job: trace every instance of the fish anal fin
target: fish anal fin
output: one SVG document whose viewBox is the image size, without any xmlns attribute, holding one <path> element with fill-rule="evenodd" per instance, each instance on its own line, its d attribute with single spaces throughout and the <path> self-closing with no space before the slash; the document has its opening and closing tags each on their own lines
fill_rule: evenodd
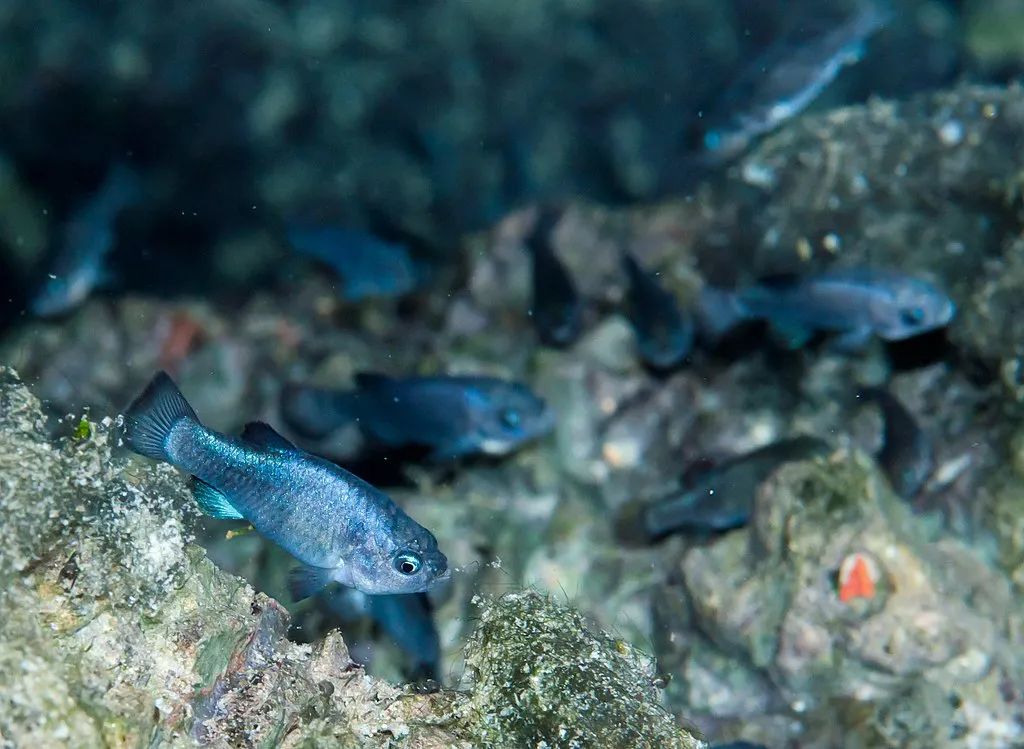
<svg viewBox="0 0 1024 749">
<path fill-rule="evenodd" d="M 244 519 L 243 515 L 238 512 L 223 493 L 201 479 L 195 478 L 193 486 L 193 495 L 201 509 L 206 515 L 218 519 Z"/>
<path fill-rule="evenodd" d="M 814 331 L 798 324 L 773 322 L 770 326 L 770 333 L 773 339 L 781 348 L 789 350 L 795 350 L 800 348 L 807 344 L 814 335 Z"/>
</svg>

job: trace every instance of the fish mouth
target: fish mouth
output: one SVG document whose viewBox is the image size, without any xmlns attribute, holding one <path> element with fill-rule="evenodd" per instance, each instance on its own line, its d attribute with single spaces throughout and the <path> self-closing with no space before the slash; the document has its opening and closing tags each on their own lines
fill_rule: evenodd
<svg viewBox="0 0 1024 749">
<path fill-rule="evenodd" d="M 480 451 L 488 455 L 499 456 L 509 453 L 514 444 L 507 440 L 490 438 L 483 440 L 480 444 Z"/>
</svg>

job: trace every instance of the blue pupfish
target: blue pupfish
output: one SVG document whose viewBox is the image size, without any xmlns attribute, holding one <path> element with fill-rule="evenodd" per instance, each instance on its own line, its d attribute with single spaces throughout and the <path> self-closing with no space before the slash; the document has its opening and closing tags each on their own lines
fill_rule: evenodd
<svg viewBox="0 0 1024 749">
<path fill-rule="evenodd" d="M 197 477 L 195 497 L 203 511 L 216 518 L 247 520 L 261 535 L 281 546 L 303 564 L 292 578 L 292 591 L 296 598 L 308 597 L 333 580 L 370 594 L 423 592 L 450 575 L 445 555 L 439 551 L 435 536 L 417 523 L 381 491 L 335 465 L 296 447 L 264 423 L 249 423 L 239 438 L 205 428 L 169 376 L 161 371 L 124 413 L 123 439 L 134 452 L 170 464 Z"/>
</svg>

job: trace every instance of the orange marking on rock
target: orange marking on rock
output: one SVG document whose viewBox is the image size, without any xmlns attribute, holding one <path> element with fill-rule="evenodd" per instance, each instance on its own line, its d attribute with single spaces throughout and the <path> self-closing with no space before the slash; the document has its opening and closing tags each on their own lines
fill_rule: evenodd
<svg viewBox="0 0 1024 749">
<path fill-rule="evenodd" d="M 876 590 L 877 569 L 872 570 L 872 565 L 863 554 L 853 554 L 844 561 L 840 569 L 838 594 L 840 601 L 845 603 L 857 598 L 871 599 L 875 596 Z"/>
</svg>

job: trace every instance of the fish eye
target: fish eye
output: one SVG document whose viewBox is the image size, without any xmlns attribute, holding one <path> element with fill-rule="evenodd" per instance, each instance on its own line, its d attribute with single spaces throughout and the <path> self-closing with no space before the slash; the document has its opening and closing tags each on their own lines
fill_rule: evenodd
<svg viewBox="0 0 1024 749">
<path fill-rule="evenodd" d="M 919 307 L 905 307 L 900 310 L 899 315 L 902 323 L 909 326 L 915 326 L 921 324 L 925 318 L 925 312 L 923 308 Z"/>
<path fill-rule="evenodd" d="M 500 417 L 501 423 L 506 427 L 510 429 L 516 429 L 521 423 L 521 416 L 518 410 L 511 408 L 507 408 L 501 411 Z"/>
<path fill-rule="evenodd" d="M 411 552 L 406 551 L 398 554 L 395 558 L 393 563 L 395 570 L 404 575 L 409 576 L 415 575 L 421 568 L 422 564 L 420 557 Z"/>
</svg>

